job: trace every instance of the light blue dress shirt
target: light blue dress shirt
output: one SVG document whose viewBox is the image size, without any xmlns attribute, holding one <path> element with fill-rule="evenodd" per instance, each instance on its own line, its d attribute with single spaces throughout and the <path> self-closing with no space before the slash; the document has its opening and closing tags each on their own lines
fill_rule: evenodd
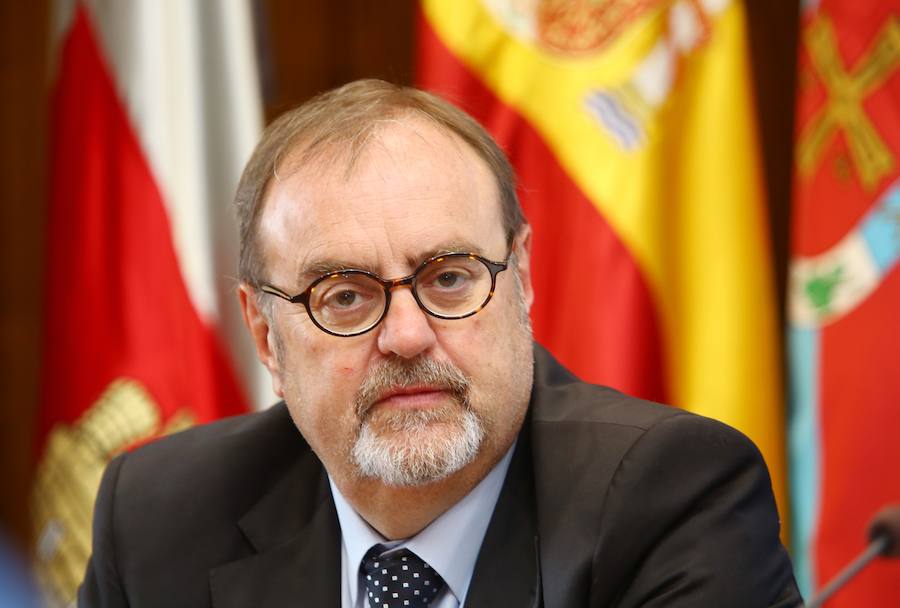
<svg viewBox="0 0 900 608">
<path fill-rule="evenodd" d="M 344 498 L 329 475 L 329 480 L 342 534 L 341 594 L 343 608 L 369 608 L 359 572 L 360 563 L 366 552 L 375 544 L 382 544 L 391 549 L 408 548 L 421 558 L 444 578 L 446 585 L 432 603 L 430 608 L 458 608 L 464 604 L 478 554 L 507 472 L 515 443 L 482 481 L 461 500 L 412 538 L 398 541 L 388 541 L 365 521 Z"/>
</svg>

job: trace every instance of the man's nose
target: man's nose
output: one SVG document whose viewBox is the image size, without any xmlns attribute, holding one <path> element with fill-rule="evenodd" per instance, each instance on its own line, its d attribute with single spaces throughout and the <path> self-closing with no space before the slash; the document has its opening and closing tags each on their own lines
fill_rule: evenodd
<svg viewBox="0 0 900 608">
<path fill-rule="evenodd" d="M 393 291 L 390 305 L 386 317 L 382 320 L 378 336 L 378 346 L 381 353 L 386 355 L 393 354 L 405 358 L 412 358 L 426 351 L 436 343 L 436 336 L 429 320 L 429 316 L 418 305 L 410 289 L 404 286 Z"/>
</svg>

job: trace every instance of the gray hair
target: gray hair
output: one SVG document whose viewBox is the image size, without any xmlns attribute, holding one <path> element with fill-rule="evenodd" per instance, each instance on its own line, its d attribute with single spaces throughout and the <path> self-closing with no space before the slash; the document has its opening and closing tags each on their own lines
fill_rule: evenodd
<svg viewBox="0 0 900 608">
<path fill-rule="evenodd" d="M 412 115 L 423 118 L 463 140 L 485 161 L 496 180 L 500 196 L 503 226 L 509 245 L 525 222 L 516 194 L 515 175 L 506 156 L 486 130 L 468 114 L 434 94 L 373 79 L 366 79 L 353 82 L 319 95 L 281 116 L 267 127 L 244 170 L 237 189 L 235 200 L 240 232 L 239 280 L 255 286 L 261 279 L 263 269 L 256 236 L 261 209 L 270 184 L 289 157 L 299 159 L 300 163 L 310 162 L 325 149 L 337 147 L 349 156 L 351 166 L 380 122 Z"/>
</svg>

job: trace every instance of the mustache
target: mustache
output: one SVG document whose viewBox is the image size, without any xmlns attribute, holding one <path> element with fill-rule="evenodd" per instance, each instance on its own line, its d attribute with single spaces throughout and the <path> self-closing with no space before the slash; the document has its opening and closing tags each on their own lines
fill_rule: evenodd
<svg viewBox="0 0 900 608">
<path fill-rule="evenodd" d="M 470 381 L 457 367 L 447 362 L 440 362 L 420 356 L 410 360 L 395 358 L 387 359 L 371 369 L 364 379 L 355 396 L 355 409 L 358 419 L 362 420 L 374 404 L 378 402 L 383 396 L 392 391 L 418 385 L 427 385 L 447 390 L 458 403 L 468 409 Z"/>
</svg>

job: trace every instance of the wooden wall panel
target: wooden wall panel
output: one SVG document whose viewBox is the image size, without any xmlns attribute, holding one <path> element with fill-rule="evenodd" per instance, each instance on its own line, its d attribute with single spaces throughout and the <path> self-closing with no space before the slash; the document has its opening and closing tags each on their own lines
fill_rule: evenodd
<svg viewBox="0 0 900 608">
<path fill-rule="evenodd" d="M 372 77 L 408 85 L 412 80 L 414 29 L 416 4 L 411 0 L 396 0 L 388 2 L 375 2 L 371 0 L 307 0 L 300 2 L 289 0 L 266 0 L 262 8 L 264 24 L 262 46 L 264 60 L 269 62 L 268 71 L 266 108 L 269 119 L 318 93 L 359 78 Z"/>
<path fill-rule="evenodd" d="M 759 124 L 768 199 L 776 283 L 783 322 L 787 267 L 788 242 L 792 180 L 794 106 L 795 93 L 797 44 L 799 27 L 799 3 L 795 0 L 751 0 L 747 3 L 751 53 L 756 87 Z"/>
<path fill-rule="evenodd" d="M 18 541 L 24 541 L 27 531 L 27 491 L 30 479 L 32 432 L 38 386 L 37 365 L 39 356 L 43 217 L 45 186 L 46 120 L 47 0 L 34 0 L 27 2 L 0 2 L 0 169 L 0 262 L 2 270 L 0 289 L 0 385 L 2 392 L 0 407 L 0 528 L 9 531 Z"/>
</svg>

